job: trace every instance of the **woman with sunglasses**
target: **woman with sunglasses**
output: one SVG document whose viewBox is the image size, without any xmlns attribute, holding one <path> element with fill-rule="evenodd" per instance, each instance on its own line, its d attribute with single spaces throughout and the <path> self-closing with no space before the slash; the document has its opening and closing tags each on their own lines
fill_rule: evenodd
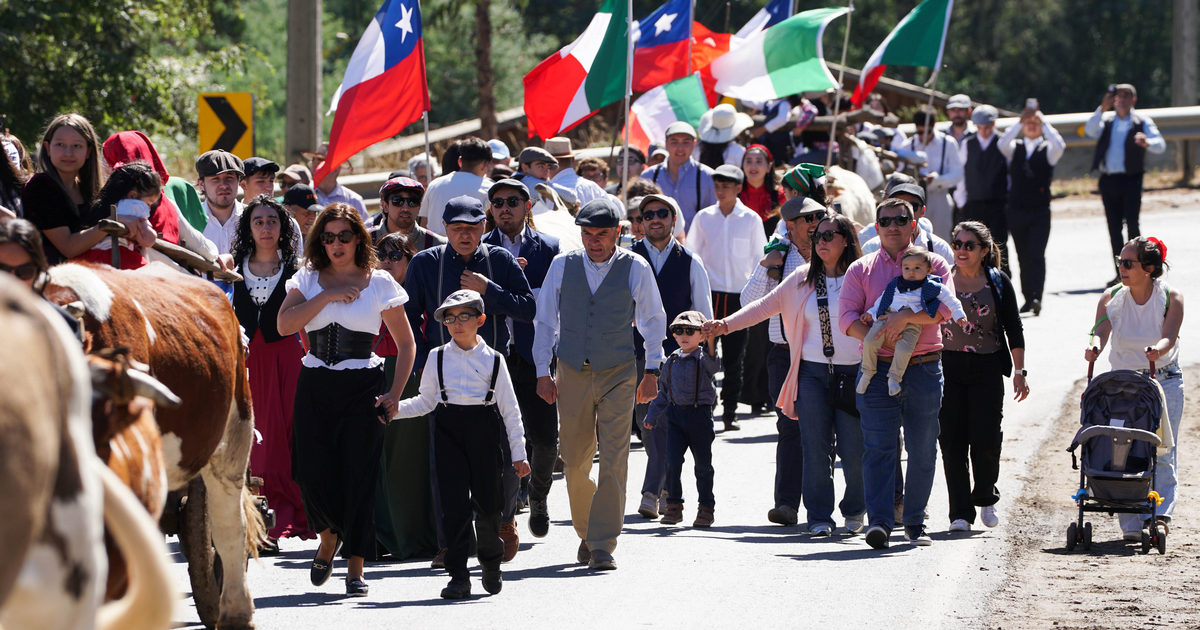
<svg viewBox="0 0 1200 630">
<path fill-rule="evenodd" d="M 439 550 L 431 483 L 430 452 L 430 429 L 427 417 L 395 419 L 386 425 L 380 465 L 380 474 L 376 497 L 376 539 L 394 560 L 434 556 Z M 406 277 L 409 262 L 416 252 L 411 243 L 423 242 L 423 237 L 415 230 L 410 233 L 393 232 L 381 238 L 376 247 L 380 267 L 402 285 Z M 384 358 L 385 382 L 393 379 L 399 353 L 385 323 L 376 339 L 375 353 Z M 406 385 L 402 397 L 411 397 L 417 394 L 420 382 L 411 378 Z"/>
<path fill-rule="evenodd" d="M 344 544 L 343 556 L 348 557 L 346 591 L 349 596 L 365 596 L 369 589 L 363 578 L 363 560 L 375 557 L 374 498 L 385 424 L 396 412 L 398 401 L 411 370 L 416 346 L 403 307 L 409 296 L 389 273 L 380 269 L 367 231 L 354 207 L 336 201 L 317 217 L 305 247 L 306 263 L 286 284 L 287 292 L 277 318 L 278 333 L 289 336 L 305 329 L 309 340 L 309 352 L 304 356 L 296 391 L 293 425 L 293 475 L 300 488 L 310 527 L 319 532 L 320 544 L 309 575 L 314 586 L 321 586 L 331 574 L 335 556 Z M 399 351 L 395 373 L 390 384 L 385 381 L 382 359 L 371 350 L 381 323 L 385 323 Z"/>
<path fill-rule="evenodd" d="M 815 536 L 828 536 L 833 532 L 834 487 L 833 478 L 835 453 L 843 462 L 846 490 L 839 505 L 847 530 L 853 534 L 863 527 L 866 509 L 862 479 L 862 433 L 858 418 L 847 411 L 834 408 L 830 385 L 842 379 L 852 388 L 861 358 L 860 341 L 841 332 L 836 324 L 839 313 L 839 299 L 846 270 L 860 255 L 856 232 L 850 219 L 842 215 L 830 214 L 820 222 L 813 236 L 810 262 L 789 275 L 771 292 L 724 319 L 706 323 L 706 329 L 713 328 L 720 334 L 747 327 L 774 315 L 781 315 L 785 334 L 789 342 L 791 365 L 776 404 L 786 416 L 799 422 L 803 452 L 803 502 L 807 512 L 808 531 Z"/>
<path fill-rule="evenodd" d="M 950 321 L 942 324 L 943 400 L 939 415 L 941 430 L 939 438 L 948 493 L 950 532 L 969 532 L 977 514 L 987 528 L 999 524 L 995 506 L 999 499 L 997 485 L 1003 437 L 1001 426 L 1004 398 L 1004 377 L 1012 375 L 1014 400 L 1023 402 L 1030 390 L 1026 378 L 1023 329 L 1011 280 L 999 269 L 1001 253 L 988 228 L 982 222 L 968 221 L 959 224 L 953 229 L 951 245 L 955 256 L 951 271 L 956 294 L 966 312 L 968 324 L 962 327 Z"/>
<path fill-rule="evenodd" d="M 0 272 L 8 273 L 40 295 L 48 279 L 47 271 L 49 267 L 42 246 L 42 236 L 37 227 L 27 220 L 11 218 L 13 219 L 0 219 Z M 52 302 L 48 302 L 63 318 L 77 338 L 82 341 L 80 321 L 60 306 Z"/>
<path fill-rule="evenodd" d="M 276 514 L 276 526 L 268 532 L 268 540 L 259 551 L 267 556 L 279 553 L 278 540 L 286 536 L 312 540 L 317 534 L 308 526 L 300 490 L 292 478 L 292 431 L 293 407 L 304 349 L 297 334 L 283 335 L 277 330 L 276 321 L 286 294 L 285 284 L 296 273 L 298 258 L 293 243 L 293 227 L 286 209 L 265 193 L 249 201 L 239 219 L 231 250 L 243 280 L 234 283 L 232 303 L 240 324 L 250 341 L 247 363 L 256 429 L 263 437 L 251 449 L 250 468 L 253 475 L 263 478 L 261 491 Z"/>
<path fill-rule="evenodd" d="M 1170 522 L 1176 500 L 1177 480 L 1177 445 L 1184 400 L 1183 380 L 1178 360 L 1179 354 L 1178 338 L 1184 315 L 1184 301 L 1181 292 L 1160 280 L 1167 266 L 1167 246 L 1155 237 L 1138 237 L 1126 242 L 1116 260 L 1121 284 L 1105 292 L 1098 303 L 1092 335 L 1099 336 L 1099 345 L 1085 350 L 1085 360 L 1093 363 L 1107 346 L 1111 368 L 1146 371 L 1152 362 L 1156 369 L 1156 378 L 1166 396 L 1166 411 L 1173 444 L 1167 452 L 1159 454 L 1154 489 L 1163 500 L 1155 511 L 1162 521 Z M 1139 541 L 1147 515 L 1132 514 L 1119 516 L 1124 540 Z"/>
</svg>

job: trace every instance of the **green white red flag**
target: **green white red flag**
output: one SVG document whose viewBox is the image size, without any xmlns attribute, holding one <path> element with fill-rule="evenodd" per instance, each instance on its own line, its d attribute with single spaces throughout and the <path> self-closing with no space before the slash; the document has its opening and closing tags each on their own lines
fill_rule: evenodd
<svg viewBox="0 0 1200 630">
<path fill-rule="evenodd" d="M 631 106 L 629 124 L 629 145 L 639 147 L 644 153 L 648 153 L 648 146 L 652 143 L 661 144 L 664 140 L 666 128 L 673 122 L 681 120 L 697 127 L 704 112 L 708 110 L 709 104 L 697 73 L 654 88 L 641 95 Z"/>
<path fill-rule="evenodd" d="M 925 0 L 906 15 L 874 52 L 861 72 L 859 83 L 850 99 L 856 107 L 861 107 L 888 66 L 912 66 L 940 68 L 954 0 Z"/>
</svg>

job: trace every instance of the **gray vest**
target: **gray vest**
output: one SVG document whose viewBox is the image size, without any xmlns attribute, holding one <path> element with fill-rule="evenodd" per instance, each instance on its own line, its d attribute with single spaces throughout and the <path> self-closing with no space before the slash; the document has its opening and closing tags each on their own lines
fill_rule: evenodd
<svg viewBox="0 0 1200 630">
<path fill-rule="evenodd" d="M 591 293 L 585 272 L 585 253 L 581 250 L 567 254 L 560 294 L 559 314 L 560 328 L 558 358 L 576 370 L 582 370 L 586 360 L 594 370 L 603 370 L 634 360 L 633 328 L 635 305 L 629 283 L 633 255 L 618 249 L 611 267 L 595 294 Z"/>
</svg>

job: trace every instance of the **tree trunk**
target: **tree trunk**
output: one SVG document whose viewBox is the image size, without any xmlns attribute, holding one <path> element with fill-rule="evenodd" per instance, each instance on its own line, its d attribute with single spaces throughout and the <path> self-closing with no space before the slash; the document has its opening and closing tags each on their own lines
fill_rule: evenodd
<svg viewBox="0 0 1200 630">
<path fill-rule="evenodd" d="M 491 56 L 492 47 L 491 42 L 490 0 L 476 0 L 475 7 L 476 24 L 475 47 L 477 78 L 479 116 L 481 127 L 480 136 L 486 140 L 497 136 L 496 108 L 493 88 L 494 78 Z"/>
</svg>

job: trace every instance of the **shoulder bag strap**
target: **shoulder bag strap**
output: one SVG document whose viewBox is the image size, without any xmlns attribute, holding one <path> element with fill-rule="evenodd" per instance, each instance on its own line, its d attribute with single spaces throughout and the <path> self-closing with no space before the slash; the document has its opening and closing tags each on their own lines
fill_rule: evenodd
<svg viewBox="0 0 1200 630">
<path fill-rule="evenodd" d="M 816 292 L 822 338 L 823 349 L 823 353 L 828 362 L 828 368 L 831 375 L 833 372 L 832 356 L 835 354 L 832 337 L 832 330 L 828 307 L 828 300 L 825 275 L 823 272 L 818 275 L 816 283 Z"/>
<path fill-rule="evenodd" d="M 783 255 L 783 262 L 781 268 L 781 278 L 779 284 L 782 284 L 787 277 L 786 272 L 787 262 L 789 253 L 792 246 L 790 244 L 787 249 L 784 250 Z M 786 335 L 781 314 L 777 316 L 779 323 L 780 336 L 784 339 L 785 344 L 790 343 Z"/>
<path fill-rule="evenodd" d="M 494 356 L 493 369 L 490 381 L 488 393 L 484 399 L 484 404 L 489 404 L 493 399 L 499 371 L 500 367 L 500 355 L 497 351 Z"/>
</svg>

